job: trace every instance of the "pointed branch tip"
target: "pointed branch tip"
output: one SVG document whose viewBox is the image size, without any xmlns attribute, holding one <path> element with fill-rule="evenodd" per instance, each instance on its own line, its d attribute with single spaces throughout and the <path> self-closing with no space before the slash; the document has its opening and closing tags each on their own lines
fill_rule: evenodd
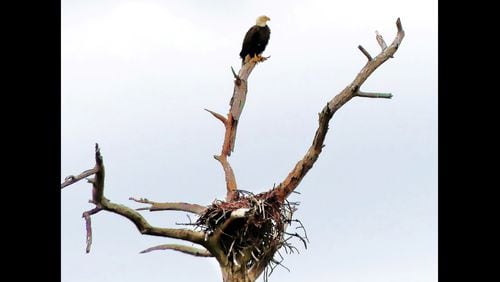
<svg viewBox="0 0 500 282">
<path fill-rule="evenodd" d="M 205 108 L 204 110 L 210 113 L 216 118 L 221 121 L 224 125 L 227 123 L 227 118 L 226 118 L 220 114 L 212 111 Z"/>
<path fill-rule="evenodd" d="M 387 47 L 387 45 L 384 40 L 381 34 L 376 30 L 375 32 L 376 34 L 376 39 L 382 50 L 383 52 Z"/>
<path fill-rule="evenodd" d="M 397 27 L 399 31 L 402 31 L 403 30 L 401 21 L 399 17 L 398 18 L 396 22 Z"/>
<path fill-rule="evenodd" d="M 231 70 L 233 75 L 235 79 L 240 80 L 240 78 L 236 73 L 232 66 L 231 65 Z"/>
<path fill-rule="evenodd" d="M 103 160 L 98 143 L 95 143 L 95 154 L 96 162 L 100 167 L 103 163 Z"/>
</svg>

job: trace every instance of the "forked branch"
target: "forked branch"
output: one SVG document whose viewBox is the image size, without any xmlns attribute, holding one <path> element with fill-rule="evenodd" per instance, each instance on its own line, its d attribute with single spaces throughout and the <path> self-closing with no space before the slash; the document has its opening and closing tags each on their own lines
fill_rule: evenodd
<svg viewBox="0 0 500 282">
<path fill-rule="evenodd" d="M 399 17 L 396 22 L 397 28 L 397 34 L 392 44 L 388 47 L 384 48 L 383 44 L 380 46 L 384 49 L 376 57 L 370 60 L 371 56 L 361 46 L 360 50 L 367 56 L 369 60 L 349 85 L 332 99 L 326 105 L 319 114 L 319 121 L 318 128 L 316 132 L 311 146 L 306 153 L 303 158 L 299 161 L 288 175 L 285 180 L 278 185 L 275 190 L 278 196 L 282 201 L 290 195 L 299 184 L 318 158 L 324 146 L 324 141 L 328 128 L 329 122 L 336 111 L 355 96 L 377 98 L 389 98 L 393 96 L 389 93 L 371 93 L 361 92 L 360 88 L 369 76 L 382 64 L 394 55 L 401 43 L 404 36 L 404 32 Z M 381 37 L 377 36 L 377 42 L 381 43 Z"/>
<path fill-rule="evenodd" d="M 256 56 L 244 64 L 237 75 L 232 67 L 230 68 L 235 79 L 234 84 L 233 96 L 230 101 L 230 109 L 227 118 L 220 114 L 207 109 L 205 109 L 224 124 L 225 130 L 224 139 L 220 155 L 215 155 L 214 158 L 220 162 L 223 168 L 225 176 L 227 194 L 226 195 L 226 200 L 229 201 L 236 199 L 238 196 L 236 179 L 232 168 L 228 160 L 228 158 L 234 150 L 234 147 L 238 122 L 245 103 L 247 92 L 247 84 L 248 78 L 255 67 L 257 63 L 264 61 L 268 58 L 264 57 Z"/>
<path fill-rule="evenodd" d="M 95 170 L 95 177 L 89 180 L 92 184 L 92 199 L 90 202 L 95 204 L 96 208 L 84 213 L 83 216 L 86 220 L 87 232 L 87 252 L 89 252 L 92 239 L 92 236 L 90 216 L 102 210 L 104 210 L 124 216 L 135 224 L 140 233 L 149 235 L 166 237 L 183 240 L 206 246 L 205 233 L 186 229 L 161 228 L 153 226 L 147 222 L 147 220 L 136 211 L 126 206 L 114 203 L 104 197 L 104 184 L 105 172 L 103 160 L 98 144 L 96 144 L 95 149 L 96 165 L 93 170 Z M 193 205 L 189 207 L 184 205 L 184 210 L 189 209 L 198 211 L 201 211 Z M 72 183 L 66 185 L 66 186 L 74 183 L 77 181 L 73 181 Z M 82 176 L 85 172 L 81 174 Z"/>
</svg>

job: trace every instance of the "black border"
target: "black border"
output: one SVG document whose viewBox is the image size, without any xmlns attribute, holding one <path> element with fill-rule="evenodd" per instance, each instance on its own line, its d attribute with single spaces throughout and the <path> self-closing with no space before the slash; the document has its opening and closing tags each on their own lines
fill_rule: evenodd
<svg viewBox="0 0 500 282">
<path fill-rule="evenodd" d="M 6 9 L 5 13 L 10 14 L 10 26 L 6 27 L 11 36 L 7 42 L 14 43 L 4 55 L 9 62 L 6 78 L 12 87 L 3 94 L 5 111 L 9 111 L 4 117 L 4 124 L 10 132 L 4 136 L 9 145 L 3 147 L 8 156 L 3 162 L 15 173 L 3 175 L 11 181 L 5 188 L 15 194 L 9 197 L 8 213 L 22 214 L 20 218 L 12 219 L 13 224 L 7 221 L 2 228 L 13 244 L 5 243 L 28 261 L 20 263 L 24 270 L 20 276 L 29 275 L 40 281 L 60 281 L 60 185 L 61 63 L 61 1 L 43 2 L 31 2 L 25 7 L 14 9 Z M 448 7 L 440 1 L 438 22 L 439 80 L 438 108 L 439 136 L 439 197 L 438 212 L 439 222 L 438 241 L 439 281 L 452 281 L 453 275 L 463 273 L 471 260 L 467 251 L 466 240 L 461 240 L 476 230 L 467 223 L 477 220 L 468 213 L 470 206 L 463 203 L 476 200 L 475 192 L 467 193 L 466 188 L 479 186 L 453 182 L 475 172 L 465 160 L 467 153 L 462 150 L 471 146 L 466 138 L 470 129 L 464 122 L 463 116 L 475 108 L 465 96 L 476 93 L 469 82 L 474 75 L 463 71 L 463 59 L 473 61 L 467 48 L 456 50 L 457 46 L 473 47 L 482 40 L 480 34 L 467 32 L 461 13 L 451 19 Z M 14 99 L 19 106 L 11 108 L 9 99 Z M 482 69 L 476 65 L 469 70 Z M 40 268 L 33 271 L 31 265 Z"/>
<path fill-rule="evenodd" d="M 19 2 L 17 7 L 3 7 L 3 13 L 7 19 L 2 28 L 5 32 L 2 42 L 7 51 L 2 52 L 5 61 L 3 82 L 10 85 L 10 89 L 2 91 L 3 123 L 8 133 L 2 132 L 2 138 L 8 145 L 3 144 L 3 164 L 9 171 L 3 175 L 4 190 L 8 195 L 4 199 L 9 206 L 5 208 L 1 233 L 9 238 L 2 240 L 2 247 L 7 247 L 4 253 L 5 259 L 19 270 L 8 269 L 18 280 L 47 281 L 60 281 L 60 267 L 61 261 L 60 250 L 60 180 L 61 94 L 61 1 L 35 1 L 33 2 Z"/>
<path fill-rule="evenodd" d="M 480 279 L 485 275 L 484 264 L 485 255 L 477 253 L 489 248 L 485 243 L 486 238 L 480 231 L 493 223 L 484 222 L 488 213 L 484 209 L 494 197 L 486 195 L 492 186 L 484 183 L 488 173 L 480 156 L 490 156 L 491 152 L 484 154 L 482 150 L 492 150 L 483 135 L 485 131 L 483 126 L 489 127 L 485 115 L 492 112 L 487 109 L 488 104 L 495 104 L 488 98 L 484 99 L 480 96 L 491 91 L 484 89 L 487 84 L 481 71 L 485 68 L 480 64 L 491 62 L 491 54 L 488 49 L 481 47 L 488 37 L 480 33 L 487 25 L 485 11 L 477 12 L 478 8 L 485 8 L 478 5 L 462 5 L 455 3 L 447 5 L 444 1 L 439 1 L 438 30 L 438 86 L 438 195 L 438 281 L 486 281 L 490 279 Z"/>
</svg>

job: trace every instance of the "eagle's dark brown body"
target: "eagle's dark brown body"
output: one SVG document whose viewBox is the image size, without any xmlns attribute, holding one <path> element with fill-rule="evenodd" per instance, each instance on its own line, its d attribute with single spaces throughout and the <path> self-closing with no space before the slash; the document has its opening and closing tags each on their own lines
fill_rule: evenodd
<svg viewBox="0 0 500 282">
<path fill-rule="evenodd" d="M 265 49 L 268 43 L 270 36 L 270 28 L 266 25 L 262 27 L 257 25 L 253 25 L 247 32 L 244 38 L 242 48 L 240 55 L 244 64 L 246 55 L 250 55 L 250 59 L 256 55 L 260 55 Z"/>
</svg>

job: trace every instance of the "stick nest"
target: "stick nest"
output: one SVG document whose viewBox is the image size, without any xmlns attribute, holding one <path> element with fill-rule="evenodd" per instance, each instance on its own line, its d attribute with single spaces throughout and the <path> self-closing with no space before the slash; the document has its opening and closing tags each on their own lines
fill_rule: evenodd
<svg viewBox="0 0 500 282">
<path fill-rule="evenodd" d="M 274 255 L 280 247 L 285 247 L 286 253 L 297 251 L 288 241 L 292 237 L 299 238 L 307 249 L 306 242 L 307 238 L 305 230 L 299 220 L 292 219 L 293 212 L 297 210 L 298 202 L 280 201 L 273 190 L 255 195 L 249 192 L 238 190 L 239 194 L 236 200 L 228 202 L 217 200 L 213 202 L 194 224 L 209 236 L 220 234 L 220 244 L 227 256 L 234 264 L 245 263 L 248 269 L 257 263 L 264 263 L 273 270 L 275 266 L 280 265 L 283 258 L 279 252 L 280 260 L 274 259 Z M 298 222 L 303 230 L 303 236 L 296 233 L 287 233 L 286 229 L 294 222 Z"/>
</svg>

